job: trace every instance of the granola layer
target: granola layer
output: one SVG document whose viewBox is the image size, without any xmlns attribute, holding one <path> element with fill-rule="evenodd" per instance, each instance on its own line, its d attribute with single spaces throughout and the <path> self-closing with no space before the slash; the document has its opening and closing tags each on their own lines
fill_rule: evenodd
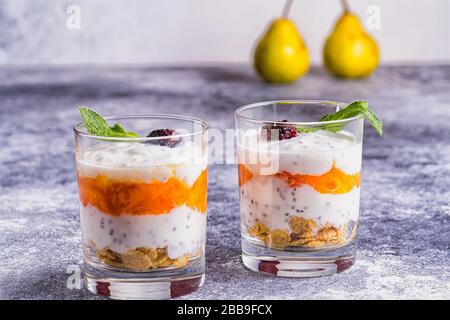
<svg viewBox="0 0 450 320">
<path fill-rule="evenodd" d="M 261 240 L 270 248 L 274 248 L 283 249 L 287 247 L 296 247 L 319 248 L 328 245 L 336 244 L 345 241 L 345 228 L 338 228 L 329 224 L 324 225 L 319 228 L 313 219 L 308 219 L 298 216 L 292 216 L 289 220 L 289 230 L 283 229 L 274 229 L 270 230 L 265 224 L 259 222 L 248 228 L 248 234 Z"/>
<path fill-rule="evenodd" d="M 97 257 L 104 263 L 113 267 L 129 269 L 135 271 L 144 271 L 152 269 L 172 267 L 175 268 L 179 268 L 187 265 L 189 259 L 200 255 L 199 254 L 193 255 L 185 254 L 175 259 L 170 259 L 167 253 L 167 248 L 155 248 L 140 247 L 131 249 L 122 254 L 114 251 L 108 248 L 105 248 L 97 251 Z"/>
</svg>

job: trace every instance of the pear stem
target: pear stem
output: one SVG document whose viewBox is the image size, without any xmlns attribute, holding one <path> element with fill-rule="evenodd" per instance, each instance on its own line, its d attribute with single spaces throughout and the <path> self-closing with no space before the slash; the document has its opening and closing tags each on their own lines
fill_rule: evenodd
<svg viewBox="0 0 450 320">
<path fill-rule="evenodd" d="M 350 10 L 349 5 L 347 0 L 341 0 L 341 3 L 345 13 L 348 13 Z"/>
<path fill-rule="evenodd" d="M 285 5 L 284 5 L 282 13 L 282 17 L 286 19 L 287 17 L 288 19 L 289 12 L 291 7 L 294 0 L 286 0 Z"/>
</svg>

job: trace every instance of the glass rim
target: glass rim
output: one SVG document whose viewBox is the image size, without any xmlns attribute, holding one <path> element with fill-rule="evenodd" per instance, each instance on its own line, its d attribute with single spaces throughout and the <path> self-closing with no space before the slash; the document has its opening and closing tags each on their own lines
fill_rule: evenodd
<svg viewBox="0 0 450 320">
<path fill-rule="evenodd" d="M 249 122 L 263 124 L 295 125 L 314 126 L 320 126 L 324 125 L 325 121 L 288 121 L 286 122 L 278 120 L 259 120 L 251 117 L 245 116 L 241 113 L 247 110 L 252 108 L 261 107 L 266 105 L 279 103 L 280 104 L 322 104 L 335 106 L 338 108 L 344 105 L 348 105 L 348 103 L 328 100 L 309 100 L 292 99 L 288 100 L 272 100 L 253 103 L 248 104 L 238 107 L 234 110 L 235 118 L 244 120 Z M 358 114 L 358 115 L 348 118 L 338 120 L 326 121 L 327 124 L 337 124 L 348 123 L 354 120 L 360 119 L 364 117 L 362 114 Z"/>
<path fill-rule="evenodd" d="M 101 136 L 88 133 L 81 130 L 85 126 L 84 122 L 80 122 L 73 127 L 73 132 L 77 135 L 94 139 L 104 140 L 111 141 L 121 141 L 125 142 L 129 141 L 136 142 L 140 142 L 160 140 L 169 139 L 190 137 L 203 134 L 208 130 L 208 126 L 205 120 L 199 118 L 188 116 L 173 114 L 126 114 L 122 115 L 108 116 L 102 117 L 107 121 L 131 119 L 149 118 L 158 119 L 156 118 L 179 120 L 189 122 L 197 123 L 201 125 L 201 131 L 196 131 L 189 133 L 176 134 L 171 136 L 151 137 L 117 137 Z"/>
</svg>

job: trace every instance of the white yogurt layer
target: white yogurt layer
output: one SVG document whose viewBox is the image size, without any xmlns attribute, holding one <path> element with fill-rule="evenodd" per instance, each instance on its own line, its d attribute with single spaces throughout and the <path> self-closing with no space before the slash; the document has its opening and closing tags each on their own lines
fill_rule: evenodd
<svg viewBox="0 0 450 320">
<path fill-rule="evenodd" d="M 284 171 L 294 174 L 299 174 L 320 175 L 326 173 L 332 168 L 333 164 L 347 174 L 353 174 L 359 172 L 361 168 L 362 146 L 361 142 L 357 142 L 355 138 L 351 133 L 343 131 L 337 132 L 332 132 L 324 130 L 320 130 L 312 133 L 301 133 L 296 137 L 289 139 L 278 141 L 267 141 L 259 138 L 259 133 L 254 133 L 250 134 L 244 138 L 247 143 L 243 144 L 238 144 L 238 157 L 239 163 L 245 163 L 247 168 L 255 175 L 270 175 Z"/>
<path fill-rule="evenodd" d="M 94 177 L 101 174 L 113 179 L 137 180 L 147 182 L 154 180 L 165 181 L 170 177 L 175 176 L 189 185 L 193 184 L 201 173 L 207 166 L 207 158 L 203 154 L 201 147 L 190 141 L 186 141 L 182 145 L 172 148 L 148 143 L 126 142 L 111 142 L 99 143 L 87 149 L 77 158 L 78 172 L 81 176 Z"/>
<path fill-rule="evenodd" d="M 144 215 L 140 216 L 125 214 L 116 217 L 103 213 L 94 207 L 89 205 L 88 207 L 81 206 L 81 224 L 84 244 L 87 245 L 94 243 L 97 249 L 108 248 L 118 253 L 124 253 L 131 249 L 139 247 L 160 248 L 168 247 L 167 248 L 169 258 L 174 259 L 186 254 L 193 255 L 199 248 L 203 248 L 205 241 L 206 213 L 202 213 L 185 206 L 177 207 L 166 214 L 156 215 Z"/>
<path fill-rule="evenodd" d="M 359 211 L 360 187 L 355 187 L 349 192 L 341 194 L 324 194 L 317 192 L 314 188 L 307 184 L 294 188 L 290 186 L 284 180 L 272 175 L 284 171 L 292 174 L 315 175 L 321 175 L 330 171 L 334 164 L 337 168 L 350 175 L 360 172 L 361 166 L 362 146 L 351 133 L 343 131 L 337 133 L 321 130 L 311 133 L 300 133 L 297 137 L 280 141 L 260 141 L 238 146 L 238 154 L 239 162 L 244 164 L 255 176 L 240 187 L 240 204 L 243 223 L 250 227 L 259 222 L 264 224 L 270 229 L 289 229 L 288 221 L 292 215 L 314 220 L 319 228 L 328 224 L 341 228 L 358 220 Z"/>
<path fill-rule="evenodd" d="M 252 226 L 259 222 L 264 224 L 270 229 L 289 229 L 288 221 L 290 217 L 295 216 L 303 217 L 307 219 L 313 219 L 319 227 L 330 224 L 338 228 L 342 228 L 351 221 L 358 221 L 359 211 L 360 188 L 353 188 L 350 192 L 342 194 L 322 194 L 316 191 L 310 185 L 303 185 L 300 187 L 292 188 L 283 180 L 275 177 L 267 176 L 256 176 L 244 184 L 240 189 L 240 205 L 243 222 L 249 226 Z"/>
</svg>

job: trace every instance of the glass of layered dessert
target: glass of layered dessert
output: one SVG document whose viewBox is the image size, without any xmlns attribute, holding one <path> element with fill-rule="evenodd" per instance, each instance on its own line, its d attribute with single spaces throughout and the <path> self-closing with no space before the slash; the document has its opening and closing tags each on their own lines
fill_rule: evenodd
<svg viewBox="0 0 450 320">
<path fill-rule="evenodd" d="M 355 243 L 359 212 L 363 125 L 364 117 L 360 114 L 333 121 L 322 122 L 318 120 L 327 114 L 333 114 L 347 105 L 342 103 L 323 101 L 273 101 L 252 104 L 240 107 L 235 112 L 237 132 L 239 184 L 243 262 L 250 270 L 288 277 L 307 277 L 331 274 L 348 269 L 354 263 Z"/>
<path fill-rule="evenodd" d="M 192 292 L 202 285 L 204 280 L 204 260 L 207 196 L 207 128 L 205 122 L 199 119 L 173 115 L 132 115 L 105 118 L 101 124 L 105 130 L 99 130 L 97 122 L 90 123 L 92 114 L 84 114 L 85 122 L 75 126 L 76 158 L 83 248 L 85 261 L 85 276 L 88 289 L 95 293 L 118 299 L 158 299 L 174 297 Z M 106 123 L 117 123 L 108 128 Z"/>
</svg>

